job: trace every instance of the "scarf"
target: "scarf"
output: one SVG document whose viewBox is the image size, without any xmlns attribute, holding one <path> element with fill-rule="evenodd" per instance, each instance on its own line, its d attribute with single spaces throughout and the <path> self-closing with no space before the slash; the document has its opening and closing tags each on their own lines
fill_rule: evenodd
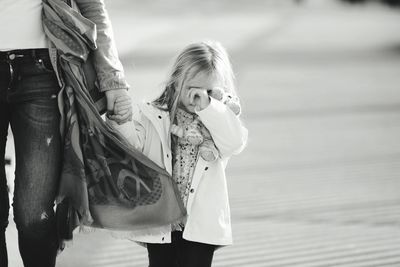
<svg viewBox="0 0 400 267">
<path fill-rule="evenodd" d="M 61 78 L 63 85 L 61 93 L 62 101 L 60 107 L 64 116 L 63 135 L 64 140 L 63 163 L 57 200 L 57 209 L 56 213 L 60 240 L 67 240 L 72 239 L 72 230 L 80 225 L 117 230 L 131 231 L 138 234 L 159 233 L 164 226 L 166 232 L 170 229 L 170 225 L 180 220 L 186 214 L 176 186 L 170 175 L 132 146 L 109 125 L 102 119 L 88 92 L 86 77 L 82 66 L 88 59 L 90 52 L 96 48 L 96 25 L 62 1 L 52 0 L 44 0 L 42 21 L 46 35 L 57 50 L 59 67 L 58 74 Z"/>
</svg>

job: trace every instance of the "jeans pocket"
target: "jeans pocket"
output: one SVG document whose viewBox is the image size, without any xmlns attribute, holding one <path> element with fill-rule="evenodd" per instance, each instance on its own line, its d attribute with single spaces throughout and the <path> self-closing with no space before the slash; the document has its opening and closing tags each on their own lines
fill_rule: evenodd
<svg viewBox="0 0 400 267">
<path fill-rule="evenodd" d="M 36 67 L 41 71 L 42 71 L 46 73 L 53 73 L 54 71 L 53 67 L 49 59 L 43 59 L 39 58 L 35 60 Z"/>
<path fill-rule="evenodd" d="M 53 97 L 49 96 L 36 96 L 26 101 L 20 103 L 18 112 L 19 116 L 23 118 L 26 124 L 31 126 L 32 129 L 42 129 L 43 133 L 49 131 L 49 129 L 53 129 L 54 125 L 58 125 L 59 121 L 59 113 L 57 99 Z"/>
</svg>

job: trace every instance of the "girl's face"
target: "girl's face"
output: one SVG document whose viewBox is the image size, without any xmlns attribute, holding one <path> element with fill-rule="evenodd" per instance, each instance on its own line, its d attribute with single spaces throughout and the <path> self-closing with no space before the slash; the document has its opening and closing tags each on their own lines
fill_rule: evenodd
<svg viewBox="0 0 400 267">
<path fill-rule="evenodd" d="M 178 106 L 186 111 L 190 113 L 195 113 L 195 105 L 189 97 L 190 90 L 194 88 L 204 90 L 206 94 L 210 90 L 216 87 L 224 87 L 222 80 L 219 75 L 209 74 L 203 71 L 198 72 L 193 77 L 193 70 L 188 73 L 187 77 L 190 77 L 183 81 L 180 80 L 178 87 L 183 82 L 183 86 L 178 102 Z"/>
</svg>

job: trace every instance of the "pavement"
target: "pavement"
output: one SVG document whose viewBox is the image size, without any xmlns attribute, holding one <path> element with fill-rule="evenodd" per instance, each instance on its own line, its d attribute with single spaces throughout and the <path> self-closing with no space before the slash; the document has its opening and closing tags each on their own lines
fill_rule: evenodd
<svg viewBox="0 0 400 267">
<path fill-rule="evenodd" d="M 113 24 L 119 52 L 132 88 L 131 93 L 135 100 L 154 96 L 161 90 L 174 56 L 188 43 L 205 39 L 216 39 L 226 46 L 231 56 L 243 105 L 243 120 L 250 133 L 249 142 L 245 151 L 231 160 L 227 170 L 235 244 L 216 251 L 213 266 L 318 267 L 332 266 L 359 267 L 400 266 L 400 68 L 400 11 L 373 5 L 346 6 L 333 1 L 303 1 L 297 5 L 289 1 L 236 0 L 202 1 L 139 1 L 107 0 L 107 4 Z M 100 230 L 95 232 L 76 234 L 74 241 L 58 258 L 58 266 L 101 266 L 124 267 L 147 266 L 146 250 L 129 241 L 116 239 Z M 11 267 L 22 266 L 18 253 L 15 227 L 12 223 L 7 232 Z M 13 156 L 11 143 L 7 151 L 8 155 Z M 7 171 L 12 180 L 12 168 Z"/>
</svg>

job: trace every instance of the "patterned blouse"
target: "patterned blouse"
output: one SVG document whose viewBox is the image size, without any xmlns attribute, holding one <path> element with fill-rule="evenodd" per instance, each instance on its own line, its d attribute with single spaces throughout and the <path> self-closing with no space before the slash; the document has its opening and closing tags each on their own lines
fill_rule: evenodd
<svg viewBox="0 0 400 267">
<path fill-rule="evenodd" d="M 191 185 L 193 175 L 197 161 L 198 155 L 198 146 L 194 145 L 189 142 L 184 138 L 179 138 L 173 135 L 173 146 L 172 150 L 173 158 L 172 164 L 173 167 L 172 172 L 172 176 L 179 190 L 182 199 L 185 206 L 186 207 Z M 176 122 L 177 126 L 181 127 L 186 128 L 185 126 L 190 124 L 196 119 L 197 115 L 189 113 L 181 109 L 177 109 L 176 118 Z M 184 221 L 178 226 L 174 226 L 172 230 L 181 230 L 184 225 Z"/>
</svg>

